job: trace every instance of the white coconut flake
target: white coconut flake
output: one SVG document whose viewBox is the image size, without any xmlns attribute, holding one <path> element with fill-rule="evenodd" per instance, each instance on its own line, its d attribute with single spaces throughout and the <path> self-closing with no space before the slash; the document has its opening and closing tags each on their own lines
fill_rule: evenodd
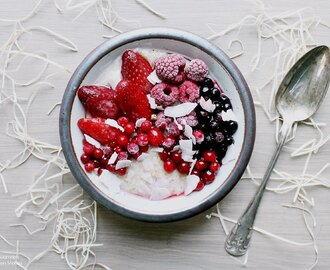
<svg viewBox="0 0 330 270">
<path fill-rule="evenodd" d="M 119 160 L 116 164 L 116 165 L 115 169 L 117 170 L 123 168 L 129 167 L 131 165 L 132 161 L 128 160 Z"/>
<path fill-rule="evenodd" d="M 123 127 L 119 125 L 117 121 L 113 119 L 107 119 L 105 120 L 105 124 L 106 124 L 113 127 L 118 129 L 123 132 L 124 132 L 124 128 Z"/>
<path fill-rule="evenodd" d="M 141 162 L 142 161 L 149 157 L 149 154 L 145 153 L 142 153 L 137 159 L 137 161 Z"/>
<path fill-rule="evenodd" d="M 93 145 L 97 148 L 99 148 L 101 145 L 98 141 L 86 134 L 84 134 L 86 141 L 92 145 Z"/>
<path fill-rule="evenodd" d="M 160 147 L 154 147 L 150 149 L 150 152 L 163 152 L 164 149 Z"/>
<path fill-rule="evenodd" d="M 191 139 L 193 144 L 196 144 L 196 139 L 194 135 L 193 136 L 193 131 L 191 127 L 192 126 L 190 126 L 186 124 L 185 125 L 184 134 L 187 138 Z"/>
<path fill-rule="evenodd" d="M 205 110 L 210 113 L 214 111 L 216 107 L 212 102 L 212 100 L 211 99 L 205 100 L 204 97 L 201 97 L 199 101 L 200 106 Z"/>
<path fill-rule="evenodd" d="M 180 146 L 179 145 L 175 145 L 172 150 L 173 151 L 171 152 L 180 150 Z"/>
<path fill-rule="evenodd" d="M 196 152 L 192 150 L 193 148 L 192 140 L 190 139 L 188 140 L 179 140 L 179 144 L 182 151 L 182 159 L 188 162 L 193 162 L 193 156 L 195 153 Z"/>
<path fill-rule="evenodd" d="M 118 156 L 118 155 L 115 151 L 111 156 L 108 162 L 108 165 L 114 164 Z"/>
<path fill-rule="evenodd" d="M 140 127 L 142 123 L 147 119 L 145 118 L 141 118 L 137 120 L 136 121 L 135 126 L 138 127 Z"/>
<path fill-rule="evenodd" d="M 178 126 L 179 130 L 183 130 L 183 126 L 177 122 L 177 120 L 174 116 L 173 121 L 173 122 Z M 186 123 L 185 119 L 182 119 L 182 122 L 185 123 Z"/>
<path fill-rule="evenodd" d="M 186 196 L 193 192 L 196 188 L 200 180 L 198 176 L 194 175 L 188 175 L 186 178 L 185 186 L 184 191 L 184 193 Z"/>
<path fill-rule="evenodd" d="M 152 95 L 148 94 L 147 96 L 151 109 L 156 109 L 158 106 L 156 103 L 154 98 L 150 96 Z"/>
<path fill-rule="evenodd" d="M 193 159 L 193 160 L 190 165 L 189 175 L 191 175 L 192 171 L 193 170 L 195 165 L 197 161 L 197 159 Z"/>
<path fill-rule="evenodd" d="M 177 105 L 171 106 L 166 107 L 164 111 L 164 115 L 170 117 L 174 118 L 177 117 L 182 117 L 187 115 L 193 111 L 197 105 L 197 103 L 185 102 L 187 103 L 182 103 Z"/>
<path fill-rule="evenodd" d="M 237 121 L 237 118 L 234 112 L 232 111 L 234 110 L 228 110 L 225 112 L 224 110 L 221 114 L 223 120 L 226 121 L 231 121 L 229 120 Z"/>
<path fill-rule="evenodd" d="M 150 83 L 154 85 L 158 83 L 160 83 L 163 81 L 157 76 L 156 71 L 155 69 L 147 78 Z"/>
</svg>

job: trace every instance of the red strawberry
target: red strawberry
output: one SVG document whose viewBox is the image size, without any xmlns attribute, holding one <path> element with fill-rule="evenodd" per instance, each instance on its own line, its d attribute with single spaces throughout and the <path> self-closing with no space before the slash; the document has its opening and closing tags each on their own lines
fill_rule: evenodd
<svg viewBox="0 0 330 270">
<path fill-rule="evenodd" d="M 117 95 L 117 103 L 120 108 L 127 118 L 134 122 L 140 118 L 145 118 L 150 120 L 152 112 L 148 99 L 141 86 L 136 84 L 131 81 L 122 80 L 118 83 L 116 87 Z"/>
<path fill-rule="evenodd" d="M 147 77 L 149 76 L 152 71 L 151 65 L 149 63 L 142 55 L 132 50 L 127 50 L 123 53 L 122 58 L 122 67 L 121 72 L 124 80 L 129 80 L 143 87 L 145 93 L 149 93 L 152 87 L 152 84 L 148 81 Z"/>
<path fill-rule="evenodd" d="M 119 115 L 119 109 L 116 103 L 116 97 L 117 95 L 115 91 L 110 88 L 103 86 L 81 86 L 78 91 L 78 96 L 80 100 L 84 106 L 87 111 L 90 112 L 93 117 L 109 118 L 113 119 L 117 119 Z"/>
<path fill-rule="evenodd" d="M 105 124 L 103 119 L 99 118 L 93 118 L 89 119 L 85 118 L 82 118 L 78 120 L 78 127 L 81 129 L 82 133 L 86 134 L 93 138 L 99 142 L 103 145 L 106 145 L 113 141 L 115 141 L 120 134 L 121 136 L 122 132 L 121 131 L 109 125 Z"/>
</svg>

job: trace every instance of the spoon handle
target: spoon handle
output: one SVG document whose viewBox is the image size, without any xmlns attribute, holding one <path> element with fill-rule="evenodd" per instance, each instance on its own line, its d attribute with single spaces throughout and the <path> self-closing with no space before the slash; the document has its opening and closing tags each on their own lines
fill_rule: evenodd
<svg viewBox="0 0 330 270">
<path fill-rule="evenodd" d="M 273 169 L 276 163 L 283 146 L 285 142 L 290 129 L 292 125 L 292 122 L 283 122 L 280 134 L 279 142 L 270 162 L 267 169 L 262 181 L 255 195 L 242 215 L 234 226 L 230 233 L 227 237 L 225 244 L 225 249 L 230 255 L 237 256 L 241 256 L 245 254 L 248 248 L 252 233 L 253 226 L 254 222 L 258 209 L 261 200 L 268 181 L 271 175 Z"/>
</svg>

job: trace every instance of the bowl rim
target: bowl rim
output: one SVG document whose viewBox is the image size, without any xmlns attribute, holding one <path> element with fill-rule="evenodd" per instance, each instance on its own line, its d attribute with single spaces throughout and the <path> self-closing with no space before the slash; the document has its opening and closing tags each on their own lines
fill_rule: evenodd
<svg viewBox="0 0 330 270">
<path fill-rule="evenodd" d="M 162 28 L 142 28 L 120 34 L 113 38 L 104 42 L 89 53 L 76 69 L 68 83 L 64 93 L 61 105 L 59 120 L 59 125 L 60 139 L 64 155 L 70 169 L 74 177 L 86 192 L 95 200 L 107 208 L 123 216 L 142 221 L 153 222 L 167 222 L 180 220 L 194 216 L 210 208 L 226 196 L 234 187 L 240 179 L 251 157 L 254 145 L 256 125 L 255 110 L 253 100 L 248 86 L 242 74 L 232 60 L 219 48 L 205 39 L 192 33 L 178 29 L 161 27 Z M 70 122 L 70 114 L 77 90 L 87 74 L 100 59 L 113 50 L 127 43 L 145 39 L 171 39 L 187 43 L 196 47 L 205 52 L 219 62 L 223 67 L 231 78 L 238 92 L 245 112 L 244 116 L 245 126 L 242 148 L 235 166 L 219 190 L 214 193 L 210 198 L 199 205 L 181 212 L 157 215 L 146 214 L 130 210 L 117 205 L 109 200 L 95 189 L 91 182 L 86 176 L 77 159 L 71 139 Z"/>
</svg>

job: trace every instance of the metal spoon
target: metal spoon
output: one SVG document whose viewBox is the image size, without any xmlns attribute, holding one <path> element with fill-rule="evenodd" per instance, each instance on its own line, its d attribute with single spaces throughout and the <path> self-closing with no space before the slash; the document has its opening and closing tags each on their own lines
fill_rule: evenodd
<svg viewBox="0 0 330 270">
<path fill-rule="evenodd" d="M 312 116 L 318 109 L 328 89 L 330 77 L 330 51 L 328 47 L 324 46 L 319 46 L 306 53 L 290 70 L 286 75 L 279 88 L 275 100 L 276 108 L 283 120 L 283 124 L 281 128 L 278 144 L 264 176 L 263 180 L 255 195 L 227 238 L 225 244 L 225 250 L 230 254 L 234 256 L 241 256 L 245 254 L 248 248 L 252 233 L 252 229 L 259 205 L 263 195 L 264 191 L 273 169 L 293 123 L 304 120 Z"/>
</svg>

